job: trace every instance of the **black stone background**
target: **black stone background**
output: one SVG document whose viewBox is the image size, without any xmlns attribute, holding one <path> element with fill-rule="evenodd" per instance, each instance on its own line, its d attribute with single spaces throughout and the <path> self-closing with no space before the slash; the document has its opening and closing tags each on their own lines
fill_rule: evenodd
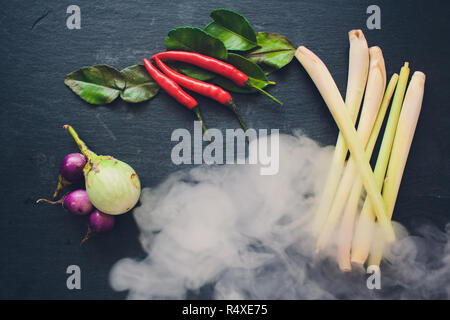
<svg viewBox="0 0 450 320">
<path fill-rule="evenodd" d="M 268 31 L 285 35 L 296 45 L 306 45 L 317 53 L 327 64 L 343 94 L 345 90 L 348 61 L 348 31 L 356 27 L 363 30 L 370 45 L 378 45 L 383 49 L 388 75 L 399 70 L 404 61 L 409 61 L 413 70 L 425 71 L 427 78 L 423 108 L 408 161 L 395 212 L 395 218 L 410 228 L 431 220 L 442 229 L 448 221 L 449 191 L 449 65 L 450 47 L 448 42 L 450 1 L 326 1 L 322 0 L 292 1 L 241 0 L 237 1 L 52 1 L 4 1 L 0 13 L 0 61 L 1 83 L 0 96 L 1 170 L 0 203 L 0 299 L 123 299 L 127 293 L 113 291 L 108 284 L 109 270 L 114 263 L 124 257 L 144 257 L 138 241 L 138 229 L 131 214 L 118 217 L 114 232 L 93 239 L 82 249 L 78 243 L 86 230 L 86 220 L 72 216 L 58 207 L 33 204 L 37 198 L 50 195 L 55 185 L 59 164 L 65 154 L 78 150 L 70 137 L 61 127 L 64 123 L 72 124 L 92 149 L 101 154 L 109 154 L 130 164 L 139 174 L 143 186 L 154 187 L 179 168 L 170 161 L 173 144 L 169 138 L 174 128 L 193 128 L 193 115 L 162 92 L 151 102 L 133 105 L 118 100 L 109 106 L 91 106 L 75 96 L 62 82 L 66 74 L 82 66 L 104 63 L 123 68 L 164 49 L 164 38 L 170 29 L 180 26 L 204 26 L 210 21 L 209 14 L 214 8 L 224 7 L 240 12 L 248 18 L 256 31 Z M 296 128 L 324 145 L 335 144 L 337 129 L 323 101 L 299 63 L 294 60 L 289 66 L 269 77 L 279 84 L 268 90 L 286 103 L 281 108 L 262 95 L 233 95 L 244 117 L 251 128 L 279 128 L 282 133 L 292 133 Z M 238 124 L 231 113 L 210 100 L 198 97 L 205 118 L 211 128 L 237 128 Z M 66 267 L 72 264 L 80 265 L 82 272 L 82 290 L 69 291 L 66 287 Z M 366 7 L 376 3 L 381 7 L 382 30 L 366 30 Z M 72 3 L 81 7 L 81 30 L 66 29 L 66 9 Z"/>
</svg>

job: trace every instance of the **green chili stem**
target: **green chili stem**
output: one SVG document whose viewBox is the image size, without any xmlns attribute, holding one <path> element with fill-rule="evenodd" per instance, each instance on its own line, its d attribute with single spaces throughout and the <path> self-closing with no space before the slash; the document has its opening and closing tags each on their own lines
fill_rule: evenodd
<svg viewBox="0 0 450 320">
<path fill-rule="evenodd" d="M 242 118 L 237 110 L 237 108 L 233 100 L 231 98 L 226 104 L 233 112 L 236 116 L 240 124 L 246 135 L 246 138 L 249 143 L 250 141 L 250 139 L 247 132 L 248 129 Z"/>
<path fill-rule="evenodd" d="M 247 142 L 250 142 L 250 139 L 248 134 L 247 131 L 248 130 L 239 113 L 235 110 L 234 109 L 234 113 L 238 119 L 238 120 L 240 123 L 240 124 L 246 135 Z"/>
<path fill-rule="evenodd" d="M 198 119 L 201 123 L 202 124 L 202 128 L 209 142 L 211 143 L 212 141 L 208 133 L 208 131 L 202 118 L 200 112 L 199 108 L 197 106 L 193 108 L 192 109 L 192 110 L 196 115 Z"/>
</svg>

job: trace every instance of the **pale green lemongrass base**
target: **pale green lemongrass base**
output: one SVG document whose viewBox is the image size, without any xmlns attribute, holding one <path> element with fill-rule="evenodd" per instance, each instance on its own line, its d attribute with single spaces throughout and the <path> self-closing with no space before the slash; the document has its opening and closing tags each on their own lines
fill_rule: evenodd
<svg viewBox="0 0 450 320">
<path fill-rule="evenodd" d="M 394 208 L 410 149 L 419 117 L 422 105 L 424 90 L 425 78 L 425 74 L 417 70 L 412 77 L 407 90 L 399 118 L 394 140 L 392 147 L 392 151 L 383 187 L 383 198 L 385 202 L 389 219 L 392 218 Z M 381 243 L 372 248 L 369 260 L 370 265 L 379 265 L 383 255 L 383 248 L 386 241 L 380 241 Z"/>
<path fill-rule="evenodd" d="M 377 190 L 381 191 L 383 183 L 395 133 L 406 87 L 409 75 L 409 65 L 407 61 L 401 69 L 391 108 L 378 155 L 374 172 L 377 185 Z M 372 203 L 366 198 L 355 229 L 352 246 L 352 251 L 351 262 L 359 264 L 364 264 L 368 256 L 372 239 L 374 226 L 373 225 L 376 217 L 373 211 Z"/>
<path fill-rule="evenodd" d="M 338 264 L 341 270 L 346 271 L 351 270 L 351 262 L 350 258 L 351 246 L 354 230 L 354 223 L 358 208 L 359 203 L 363 189 L 363 185 L 359 176 L 356 176 L 355 180 L 348 199 L 341 222 L 338 233 Z M 386 113 L 395 89 L 398 81 L 398 74 L 394 74 L 391 78 L 386 89 L 381 106 L 367 144 L 366 149 L 366 153 L 371 157 L 374 148 L 380 132 Z"/>
<path fill-rule="evenodd" d="M 372 47 L 369 49 L 370 57 L 370 66 L 366 90 L 357 132 L 357 133 L 365 149 L 372 132 L 378 134 L 384 118 L 384 114 L 378 117 L 380 108 L 383 103 L 383 99 L 386 87 L 386 73 L 383 55 L 380 47 Z M 329 242 L 341 217 L 341 214 L 344 209 L 357 175 L 357 171 L 356 164 L 352 155 L 346 166 L 333 201 L 326 221 L 318 237 L 316 247 L 317 252 L 323 249 Z M 372 130 L 378 118 L 380 117 L 378 132 Z M 371 149 L 368 155 L 370 159 L 371 154 Z"/>
<path fill-rule="evenodd" d="M 368 76 L 369 60 L 369 51 L 367 42 L 361 30 L 351 30 L 348 34 L 350 43 L 349 56 L 349 65 L 345 103 L 350 113 L 354 125 L 359 113 Z M 313 233 L 317 236 L 325 223 L 344 168 L 346 158 L 348 151 L 343 135 L 339 132 L 333 156 L 324 187 L 316 212 L 313 224 Z"/>
<path fill-rule="evenodd" d="M 381 227 L 388 241 L 391 242 L 395 240 L 395 234 L 391 222 L 388 218 L 383 200 L 376 184 L 374 175 L 369 163 L 369 159 L 365 153 L 364 149 L 361 142 L 356 133 L 353 123 L 338 89 L 330 73 L 324 64 L 315 54 L 305 47 L 302 46 L 297 49 L 295 55 L 308 73 L 318 89 L 332 114 L 334 119 L 343 135 L 352 155 L 355 159 L 356 163 L 369 197 L 372 202 Z"/>
</svg>

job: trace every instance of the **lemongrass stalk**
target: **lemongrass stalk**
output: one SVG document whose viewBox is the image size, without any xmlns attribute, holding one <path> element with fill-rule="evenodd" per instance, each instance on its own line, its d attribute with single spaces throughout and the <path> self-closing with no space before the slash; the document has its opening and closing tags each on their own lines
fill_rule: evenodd
<svg viewBox="0 0 450 320">
<path fill-rule="evenodd" d="M 346 105 L 352 118 L 353 124 L 356 122 L 364 92 L 367 80 L 369 63 L 369 52 L 367 42 L 361 30 L 352 30 L 348 33 L 350 45 L 348 77 L 346 95 Z M 341 177 L 345 162 L 345 160 L 348 150 L 342 133 L 340 131 L 336 144 L 335 149 L 323 192 L 316 213 L 314 221 L 313 230 L 316 235 L 318 234 L 325 222 Z"/>
<path fill-rule="evenodd" d="M 412 142 L 420 113 L 422 105 L 424 91 L 425 75 L 423 72 L 415 71 L 412 77 L 406 93 L 398 123 L 393 144 L 385 181 L 383 187 L 383 198 L 385 202 L 389 219 L 391 219 L 395 205 L 409 152 Z M 383 245 L 377 245 L 371 252 L 369 259 L 369 265 L 379 265 L 381 261 L 383 252 Z M 386 242 L 382 241 L 383 244 Z"/>
<path fill-rule="evenodd" d="M 403 100 L 409 76 L 409 64 L 407 61 L 400 71 L 399 78 L 383 137 L 374 172 L 378 190 L 381 191 L 389 159 Z M 373 211 L 372 204 L 370 200 L 366 198 L 357 223 L 352 243 L 351 263 L 364 264 L 368 256 L 373 235 L 375 218 L 376 217 Z"/>
<path fill-rule="evenodd" d="M 363 189 L 363 185 L 361 179 L 357 176 L 350 193 L 341 222 L 338 233 L 338 262 L 339 268 L 343 271 L 350 271 L 351 267 L 350 254 L 354 228 L 354 223 L 357 212 L 358 205 Z M 386 89 L 381 106 L 367 144 L 366 148 L 366 152 L 370 158 L 377 140 L 389 105 L 399 78 L 398 74 L 393 74 Z"/>
<path fill-rule="evenodd" d="M 333 117 L 344 137 L 346 143 L 357 164 L 358 169 L 369 197 L 373 203 L 377 217 L 380 222 L 380 226 L 389 242 L 395 241 L 395 234 L 391 222 L 387 217 L 386 210 L 383 200 L 380 193 L 377 189 L 377 187 L 373 173 L 369 163 L 369 159 L 365 153 L 364 148 L 357 134 L 351 118 L 346 108 L 345 104 L 335 83 L 325 64 L 312 52 L 304 46 L 300 46 L 296 51 L 295 55 L 308 73 L 315 84 L 328 107 Z"/>
<path fill-rule="evenodd" d="M 386 83 L 386 72 L 384 60 L 380 47 L 371 47 L 369 50 L 370 61 L 369 72 L 365 96 L 358 127 L 357 133 L 364 147 L 365 147 L 370 135 L 380 107 L 385 89 Z M 326 246 L 332 236 L 346 203 L 357 174 L 357 171 L 353 156 L 351 156 L 346 166 L 341 180 L 338 186 L 336 194 L 326 221 L 321 230 L 317 239 L 316 250 L 318 252 Z"/>
</svg>

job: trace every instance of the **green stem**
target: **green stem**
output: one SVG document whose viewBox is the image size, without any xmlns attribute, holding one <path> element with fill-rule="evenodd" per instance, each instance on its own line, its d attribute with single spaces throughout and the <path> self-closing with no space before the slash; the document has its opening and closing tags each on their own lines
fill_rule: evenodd
<svg viewBox="0 0 450 320">
<path fill-rule="evenodd" d="M 64 197 L 59 200 L 55 201 L 51 201 L 46 199 L 38 199 L 36 202 L 36 204 L 43 202 L 54 205 L 57 204 L 63 204 L 64 198 Z"/>
<path fill-rule="evenodd" d="M 229 100 L 228 100 L 226 104 L 233 112 L 236 116 L 240 124 L 246 135 L 246 138 L 249 143 L 251 141 L 247 132 L 248 129 L 242 118 L 237 110 L 237 108 L 233 100 L 231 99 Z"/>
<path fill-rule="evenodd" d="M 211 143 L 212 141 L 208 133 L 207 129 L 203 120 L 201 116 L 200 111 L 198 107 L 199 106 L 197 106 L 192 109 L 192 110 L 196 115 L 198 119 L 201 123 L 202 124 L 202 128 L 209 142 Z"/>
<path fill-rule="evenodd" d="M 238 120 L 240 123 L 240 124 L 246 135 L 246 138 L 247 142 L 250 142 L 250 140 L 247 130 L 248 130 L 247 127 L 243 121 L 243 120 L 240 115 L 235 109 L 234 112 L 234 113 L 238 119 Z"/>
<path fill-rule="evenodd" d="M 83 239 L 82 239 L 80 243 L 80 247 L 84 245 L 84 243 L 94 235 L 94 233 L 91 228 L 92 227 L 88 226 L 88 230 L 86 234 Z"/>
<path fill-rule="evenodd" d="M 254 88 L 260 92 L 267 96 L 274 101 L 280 104 L 281 105 L 283 105 L 283 102 L 279 101 L 278 99 L 271 95 L 269 93 L 262 89 L 256 86 L 249 84 L 252 88 Z"/>
<path fill-rule="evenodd" d="M 71 134 L 78 146 L 83 155 L 89 160 L 87 161 L 92 161 L 93 159 L 97 157 L 97 155 L 93 152 L 87 148 L 86 144 L 81 140 L 76 132 L 71 125 L 64 125 L 63 128 L 69 131 L 70 135 Z"/>
<path fill-rule="evenodd" d="M 61 190 L 65 187 L 70 185 L 71 183 L 62 177 L 60 173 L 58 176 L 58 182 L 57 186 L 53 195 L 53 199 L 57 199 L 56 198 Z"/>
</svg>

